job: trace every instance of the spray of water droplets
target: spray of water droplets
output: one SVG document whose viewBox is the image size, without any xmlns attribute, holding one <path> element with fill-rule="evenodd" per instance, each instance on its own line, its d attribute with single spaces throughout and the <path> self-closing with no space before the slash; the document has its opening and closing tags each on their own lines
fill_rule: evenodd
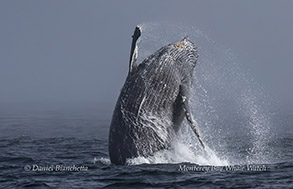
<svg viewBox="0 0 293 189">
<path fill-rule="evenodd" d="M 140 25 L 142 29 L 142 33 L 141 38 L 138 44 L 139 48 L 138 64 L 147 57 L 163 46 L 180 40 L 186 36 L 196 44 L 199 54 L 199 60 L 195 68 L 192 93 L 190 101 L 192 114 L 198 128 L 200 134 L 206 146 L 206 150 L 203 150 L 194 134 L 189 127 L 185 120 L 176 140 L 172 142 L 172 148 L 158 152 L 151 157 L 146 158 L 142 157 L 135 158 L 128 161 L 129 164 L 153 163 L 172 163 L 189 162 L 204 165 L 212 165 L 219 166 L 235 164 L 268 163 L 271 161 L 268 144 L 272 138 L 270 131 L 271 126 L 269 113 L 267 110 L 269 105 L 268 101 L 261 88 L 253 81 L 252 77 L 240 70 L 240 64 L 230 49 L 224 48 L 219 45 L 208 37 L 205 33 L 194 27 L 189 27 L 176 24 L 156 23 L 145 23 Z"/>
</svg>

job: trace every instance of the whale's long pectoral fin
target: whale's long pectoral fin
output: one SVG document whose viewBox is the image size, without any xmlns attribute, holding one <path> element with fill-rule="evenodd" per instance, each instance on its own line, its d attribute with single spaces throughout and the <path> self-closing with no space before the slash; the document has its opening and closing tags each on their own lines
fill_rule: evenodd
<svg viewBox="0 0 293 189">
<path fill-rule="evenodd" d="M 183 105 L 183 108 L 185 116 L 191 128 L 197 137 L 199 141 L 203 148 L 205 148 L 205 147 L 201 138 L 197 130 L 196 129 L 195 123 L 192 119 L 191 115 L 188 101 L 187 97 L 185 93 L 184 87 L 180 87 L 180 93 Z"/>
<path fill-rule="evenodd" d="M 133 72 L 136 68 L 137 67 L 136 62 L 138 55 L 138 47 L 136 43 L 137 43 L 137 41 L 141 35 L 141 27 L 137 26 L 136 27 L 134 33 L 132 36 L 132 42 L 130 56 L 129 69 L 129 73 Z"/>
</svg>

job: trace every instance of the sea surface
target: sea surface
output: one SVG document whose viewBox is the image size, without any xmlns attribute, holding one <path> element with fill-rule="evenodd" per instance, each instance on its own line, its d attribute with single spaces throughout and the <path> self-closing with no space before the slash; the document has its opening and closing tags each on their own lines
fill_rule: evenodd
<svg viewBox="0 0 293 189">
<path fill-rule="evenodd" d="M 133 159 L 125 166 L 111 165 L 108 154 L 107 140 L 113 105 L 92 103 L 76 105 L 69 104 L 65 105 L 19 104 L 1 104 L 0 113 L 0 188 L 212 188 L 232 188 L 236 187 L 249 188 L 293 188 L 293 145 L 292 124 L 293 119 L 292 115 L 279 114 L 275 116 L 277 121 L 272 124 L 287 124 L 286 131 L 277 133 L 265 146 L 262 153 L 254 153 L 251 149 L 250 137 L 232 136 L 222 138 L 225 144 L 217 149 L 212 141 L 205 141 L 208 147 L 205 153 L 196 153 L 203 150 L 197 145 L 192 147 L 183 140 L 188 130 L 182 132 L 172 150 L 163 151 L 150 158 L 139 158 Z M 235 118 L 226 117 L 225 121 L 228 125 L 229 120 L 235 124 Z M 199 143 L 196 139 L 192 139 L 191 143 Z M 203 140 L 208 139 L 204 135 Z"/>
</svg>

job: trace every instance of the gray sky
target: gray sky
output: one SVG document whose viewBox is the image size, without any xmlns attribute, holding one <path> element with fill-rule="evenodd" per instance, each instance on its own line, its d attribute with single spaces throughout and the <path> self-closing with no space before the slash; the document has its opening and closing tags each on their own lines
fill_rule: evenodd
<svg viewBox="0 0 293 189">
<path fill-rule="evenodd" d="M 293 14 L 293 1 L 260 1 L 205 1 L 108 1 L 59 1 L 55 0 L 49 1 L 28 0 L 24 1 L 2 0 L 0 6 L 0 102 L 18 102 L 45 101 L 49 102 L 76 101 L 94 101 L 115 103 L 127 74 L 131 37 L 135 25 L 145 22 L 160 21 L 175 22 L 197 27 L 218 43 L 232 50 L 243 68 L 251 73 L 257 82 L 269 89 L 272 96 L 285 103 L 293 105 L 293 86 L 291 82 L 293 78 L 292 46 L 293 42 L 293 26 L 292 22 Z"/>
</svg>

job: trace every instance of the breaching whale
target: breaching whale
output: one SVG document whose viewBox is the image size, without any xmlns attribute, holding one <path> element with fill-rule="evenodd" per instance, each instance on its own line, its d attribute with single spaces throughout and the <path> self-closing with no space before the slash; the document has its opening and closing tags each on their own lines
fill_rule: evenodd
<svg viewBox="0 0 293 189">
<path fill-rule="evenodd" d="M 147 157 L 162 149 L 167 148 L 176 135 L 185 117 L 204 148 L 203 143 L 195 127 L 194 121 L 191 116 L 189 106 L 189 92 L 191 87 L 194 68 L 197 62 L 198 54 L 195 45 L 186 37 L 180 41 L 163 47 L 147 58 L 137 66 L 136 62 L 138 54 L 137 41 L 141 35 L 141 27 L 137 26 L 132 37 L 132 41 L 129 66 L 129 72 L 117 102 L 114 110 L 109 133 L 109 152 L 111 163 L 121 165 L 125 164 L 127 159 L 140 156 Z"/>
</svg>

